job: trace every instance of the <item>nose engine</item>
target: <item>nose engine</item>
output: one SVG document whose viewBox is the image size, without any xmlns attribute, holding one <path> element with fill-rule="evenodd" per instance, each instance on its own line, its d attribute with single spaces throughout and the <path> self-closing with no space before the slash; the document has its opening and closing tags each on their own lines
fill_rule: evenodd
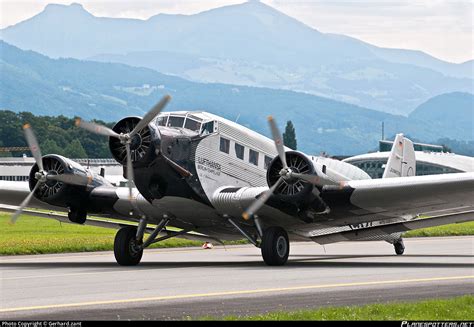
<svg viewBox="0 0 474 327">
<path fill-rule="evenodd" d="M 147 161 L 147 160 L 152 152 L 152 136 L 150 128 L 147 126 L 132 136 L 130 146 L 132 163 L 141 163 Z M 109 148 L 114 158 L 123 165 L 126 165 L 127 160 L 126 147 L 118 138 L 110 137 L 109 140 Z M 119 134 L 126 134 L 131 132 L 141 119 L 140 117 L 126 117 L 118 122 L 113 128 L 113 131 Z"/>
</svg>

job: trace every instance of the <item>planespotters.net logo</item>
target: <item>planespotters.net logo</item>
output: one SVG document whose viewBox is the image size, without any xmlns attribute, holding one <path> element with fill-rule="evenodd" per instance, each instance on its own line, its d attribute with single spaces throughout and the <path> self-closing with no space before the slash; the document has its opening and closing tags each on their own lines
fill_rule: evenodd
<svg viewBox="0 0 474 327">
<path fill-rule="evenodd" d="M 474 327 L 474 322 L 444 322 L 430 321 L 424 322 L 418 321 L 412 322 L 404 321 L 401 323 L 401 327 Z"/>
</svg>

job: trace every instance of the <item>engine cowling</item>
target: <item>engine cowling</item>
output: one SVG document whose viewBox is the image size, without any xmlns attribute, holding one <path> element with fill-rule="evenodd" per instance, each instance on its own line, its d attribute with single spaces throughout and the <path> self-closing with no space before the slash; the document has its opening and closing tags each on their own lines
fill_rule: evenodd
<svg viewBox="0 0 474 327">
<path fill-rule="evenodd" d="M 79 164 L 67 158 L 57 155 L 47 155 L 42 158 L 44 169 L 49 175 L 62 175 L 72 182 L 67 183 L 54 180 L 48 180 L 44 183 L 40 185 L 34 195 L 38 199 L 49 204 L 73 209 L 86 208 L 88 196 L 94 187 L 106 184 L 105 180 L 100 176 L 92 173 Z M 39 169 L 36 163 L 32 168 L 29 175 L 29 185 L 32 191 L 38 181 L 35 176 Z"/>
<path fill-rule="evenodd" d="M 284 178 L 281 184 L 275 190 L 273 196 L 280 201 L 288 205 L 280 206 L 280 208 L 292 215 L 297 216 L 305 222 L 314 222 L 318 215 L 328 212 L 328 207 L 324 201 L 319 197 L 318 192 L 313 192 L 315 186 L 303 180 L 292 177 L 290 178 Z M 301 152 L 293 151 L 288 151 L 286 154 L 287 165 L 292 172 L 310 175 L 317 175 L 313 162 L 310 158 Z M 280 159 L 277 155 L 268 166 L 267 173 L 267 182 L 270 187 L 274 185 L 280 177 L 280 171 L 284 168 Z"/>
<path fill-rule="evenodd" d="M 311 192 L 314 186 L 302 180 L 294 178 L 288 178 L 283 180 L 279 187 L 275 190 L 274 195 L 284 198 L 298 198 Z M 288 167 L 295 173 L 310 174 L 315 175 L 315 170 L 313 164 L 308 156 L 298 151 L 288 151 L 286 154 L 286 159 Z M 280 177 L 280 172 L 283 166 L 279 156 L 276 156 L 270 163 L 267 172 L 267 182 L 270 187 L 274 185 Z"/>
<path fill-rule="evenodd" d="M 131 152 L 131 158 L 133 163 L 139 163 L 146 162 L 153 150 L 152 135 L 150 128 L 147 126 L 132 137 L 130 146 Z M 126 165 L 127 159 L 125 145 L 118 139 L 110 136 L 109 141 L 109 147 L 113 157 L 122 165 Z M 141 119 L 140 117 L 126 117 L 119 121 L 113 128 L 115 132 L 125 134 L 131 132 Z"/>
</svg>

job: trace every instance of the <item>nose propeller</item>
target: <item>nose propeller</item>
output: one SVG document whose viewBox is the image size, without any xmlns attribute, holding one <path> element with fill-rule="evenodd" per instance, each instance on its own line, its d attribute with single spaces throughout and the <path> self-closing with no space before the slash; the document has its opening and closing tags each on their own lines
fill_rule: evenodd
<svg viewBox="0 0 474 327">
<path fill-rule="evenodd" d="M 131 183 L 128 183 L 129 191 L 129 199 L 132 200 L 132 184 L 134 182 L 134 176 L 131 152 L 134 148 L 136 142 L 140 141 L 138 133 L 150 123 L 164 108 L 171 99 L 170 95 L 166 95 L 141 119 L 131 132 L 127 133 L 117 133 L 111 129 L 102 125 L 96 123 L 83 121 L 79 117 L 76 121 L 76 126 L 84 129 L 96 134 L 117 138 L 126 147 L 127 167 L 127 178 Z M 192 174 L 184 168 L 174 162 L 163 154 L 162 154 L 167 162 L 169 162 L 174 169 L 184 177 L 191 176 Z"/>
</svg>

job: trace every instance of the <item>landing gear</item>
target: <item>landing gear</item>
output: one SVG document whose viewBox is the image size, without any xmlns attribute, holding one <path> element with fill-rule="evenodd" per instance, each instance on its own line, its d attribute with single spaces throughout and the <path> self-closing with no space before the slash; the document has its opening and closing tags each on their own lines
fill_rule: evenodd
<svg viewBox="0 0 474 327">
<path fill-rule="evenodd" d="M 132 226 L 128 226 L 122 228 L 117 232 L 114 243 L 114 253 L 117 263 L 123 266 L 130 266 L 137 265 L 140 261 L 142 257 L 143 253 L 143 248 L 139 242 L 136 237 L 137 233 L 137 228 Z"/>
<path fill-rule="evenodd" d="M 140 221 L 138 228 L 134 226 L 129 226 L 123 227 L 117 232 L 114 243 L 114 253 L 117 263 L 124 266 L 131 266 L 139 264 L 143 254 L 143 250 L 152 244 L 173 237 L 188 233 L 191 230 L 184 230 L 177 232 L 166 231 L 165 228 L 170 220 L 166 215 L 158 224 L 145 241 L 144 239 L 144 235 L 147 228 L 147 221 L 144 217 Z M 165 230 L 167 235 L 157 238 L 160 232 Z"/>
<path fill-rule="evenodd" d="M 290 245 L 288 235 L 284 229 L 280 227 L 268 227 L 263 233 L 261 245 L 261 250 L 264 261 L 267 265 L 272 266 L 279 266 L 283 265 L 287 262 L 289 254 Z"/>
<path fill-rule="evenodd" d="M 405 248 L 402 238 L 394 243 L 394 248 L 397 255 L 402 255 L 404 252 Z"/>
<path fill-rule="evenodd" d="M 86 220 L 87 216 L 87 212 L 85 210 L 71 209 L 68 214 L 69 221 L 80 224 L 84 224 Z"/>
<path fill-rule="evenodd" d="M 264 229 L 260 221 L 256 215 L 254 218 L 255 227 L 257 235 L 253 236 L 248 233 L 229 217 L 226 217 L 229 222 L 247 239 L 254 245 L 261 248 L 262 257 L 265 263 L 270 266 L 280 266 L 285 264 L 288 260 L 290 245 L 288 235 L 286 231 L 283 228 L 275 226 Z M 260 236 L 261 242 L 257 241 Z"/>
</svg>

